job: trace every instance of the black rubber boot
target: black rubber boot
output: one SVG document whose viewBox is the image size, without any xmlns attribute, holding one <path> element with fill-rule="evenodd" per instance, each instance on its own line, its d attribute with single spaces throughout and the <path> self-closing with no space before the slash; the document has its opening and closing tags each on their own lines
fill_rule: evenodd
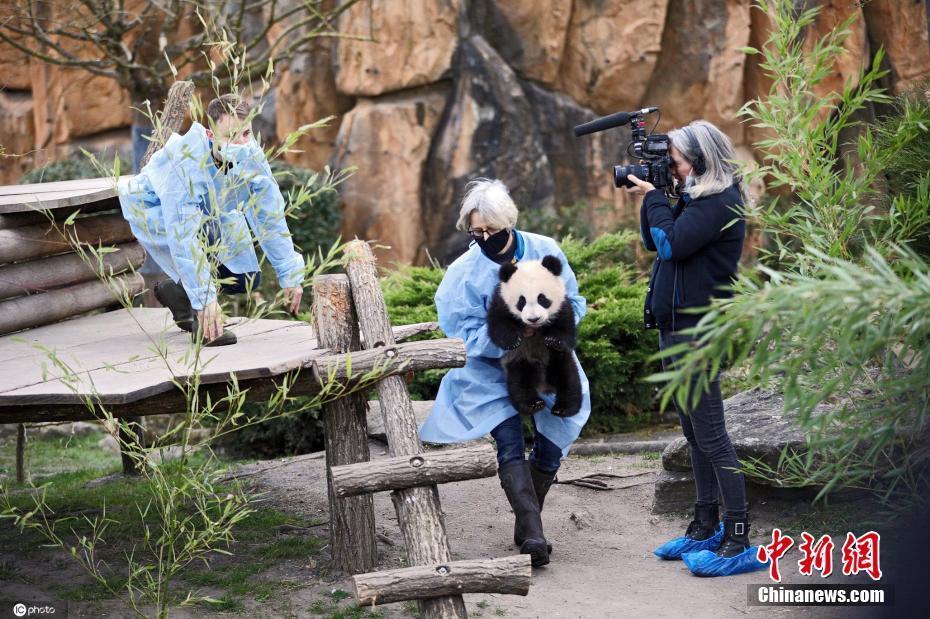
<svg viewBox="0 0 930 619">
<path fill-rule="evenodd" d="M 724 558 L 731 558 L 736 556 L 747 550 L 750 546 L 749 537 L 749 521 L 747 516 L 743 518 L 724 518 L 724 533 L 722 541 L 715 553 L 718 556 Z"/>
<path fill-rule="evenodd" d="M 214 347 L 232 345 L 237 343 L 237 337 L 233 332 L 224 327 L 223 333 L 210 341 L 205 336 L 202 345 L 205 347 Z M 193 320 L 194 331 L 192 334 L 192 341 L 196 342 L 199 329 L 199 323 L 195 312 Z"/>
<path fill-rule="evenodd" d="M 179 328 L 188 332 L 195 332 L 195 315 L 186 292 L 180 284 L 170 280 L 166 280 L 155 283 L 153 291 L 155 296 L 159 303 L 170 310 L 174 321 Z"/>
<path fill-rule="evenodd" d="M 556 477 L 557 472 L 547 473 L 539 470 L 530 462 L 530 470 L 534 491 L 536 495 L 539 506 L 540 512 L 542 511 L 545 498 Z M 520 522 L 517 520 L 514 527 L 514 542 L 517 547 L 521 546 L 525 538 L 520 527 Z M 552 555 L 552 547 L 551 543 L 547 543 L 547 550 Z"/>
<path fill-rule="evenodd" d="M 514 512 L 516 522 L 526 537 L 520 545 L 520 553 L 531 555 L 531 562 L 534 567 L 538 567 L 548 564 L 550 560 L 547 543 L 544 537 L 538 501 L 533 486 L 529 463 L 524 460 L 507 464 L 498 471 L 501 485 Z"/>
<path fill-rule="evenodd" d="M 703 505 L 695 503 L 695 517 L 688 526 L 685 537 L 697 541 L 702 541 L 710 538 L 716 533 L 719 523 L 719 509 L 718 504 Z"/>
</svg>

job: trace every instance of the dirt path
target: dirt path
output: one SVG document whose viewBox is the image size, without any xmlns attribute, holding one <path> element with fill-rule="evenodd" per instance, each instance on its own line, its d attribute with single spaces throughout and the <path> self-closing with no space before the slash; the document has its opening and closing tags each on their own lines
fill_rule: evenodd
<svg viewBox="0 0 930 619">
<path fill-rule="evenodd" d="M 554 487 L 547 498 L 544 514 L 545 529 L 554 546 L 553 562 L 547 567 L 535 570 L 529 596 L 466 595 L 470 616 L 545 617 L 724 617 L 763 613 L 767 616 L 860 616 L 847 612 L 752 607 L 747 605 L 747 585 L 767 583 L 766 572 L 724 578 L 704 579 L 692 576 L 681 562 L 664 562 L 655 558 L 651 551 L 662 542 L 681 533 L 687 523 L 687 517 L 658 517 L 651 513 L 653 487 L 651 482 L 660 465 L 656 459 L 637 455 L 571 457 L 564 464 L 559 477 L 565 480 L 595 473 L 640 475 L 611 482 L 626 488 L 603 492 L 562 483 Z M 512 514 L 496 477 L 441 486 L 440 493 L 454 558 L 488 558 L 512 555 Z M 291 466 L 277 467 L 251 477 L 275 507 L 312 517 L 326 517 L 326 494 L 322 459 L 307 459 Z M 377 529 L 396 545 L 381 544 L 381 569 L 400 566 L 402 544 L 392 504 L 386 492 L 375 496 Z M 786 513 L 795 513 L 798 506 L 760 506 L 753 512 L 756 541 L 761 540 Z M 301 607 L 302 591 L 296 591 L 287 602 L 249 610 L 267 616 L 286 616 Z M 783 562 L 786 582 L 816 582 L 798 575 L 794 549 Z M 409 607 L 398 604 L 379 607 L 386 617 L 410 617 Z M 348 579 L 330 581 L 327 587 L 352 591 Z M 372 443 L 372 458 L 385 457 L 384 447 Z"/>
</svg>

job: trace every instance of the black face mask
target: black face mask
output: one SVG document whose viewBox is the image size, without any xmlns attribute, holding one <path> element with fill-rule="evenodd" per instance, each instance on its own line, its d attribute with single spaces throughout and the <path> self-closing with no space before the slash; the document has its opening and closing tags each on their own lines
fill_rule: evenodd
<svg viewBox="0 0 930 619">
<path fill-rule="evenodd" d="M 486 255 L 492 258 L 502 251 L 510 238 L 510 230 L 505 229 L 488 236 L 487 240 L 483 236 L 479 236 L 474 237 L 475 241 Z"/>
</svg>

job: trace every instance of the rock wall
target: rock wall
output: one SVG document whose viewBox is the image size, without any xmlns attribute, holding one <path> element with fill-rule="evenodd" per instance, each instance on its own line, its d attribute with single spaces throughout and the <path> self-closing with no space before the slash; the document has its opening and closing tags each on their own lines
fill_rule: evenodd
<svg viewBox="0 0 930 619">
<path fill-rule="evenodd" d="M 499 177 L 507 183 L 521 209 L 551 209 L 580 202 L 588 204 L 595 228 L 608 229 L 635 216 L 634 200 L 612 186 L 611 165 L 628 161 L 622 150 L 630 136 L 627 128 L 575 139 L 570 127 L 607 113 L 656 105 L 662 108 L 660 132 L 702 117 L 716 123 L 734 139 L 742 159 L 752 160 L 751 144 L 763 136 L 740 123 L 736 113 L 745 102 L 764 94 L 770 86 L 755 56 L 744 55 L 740 48 L 764 42 L 770 22 L 749 0 L 536 0 L 371 0 L 355 4 L 339 18 L 337 29 L 352 36 L 318 39 L 308 51 L 277 67 L 272 118 L 278 137 L 325 116 L 335 116 L 328 126 L 300 140 L 286 159 L 316 169 L 328 164 L 360 168 L 341 188 L 345 209 L 344 236 L 376 239 L 390 248 L 378 250 L 383 261 L 423 263 L 431 256 L 446 262 L 462 251 L 466 240 L 453 229 L 464 185 L 475 176 Z M 0 46 L 0 141 L 9 153 L 35 153 L 29 156 L 0 158 L 0 183 L 15 182 L 25 168 L 44 159 L 68 155 L 74 141 L 127 129 L 130 121 L 127 98 L 110 83 L 28 61 L 11 48 Z M 824 95 L 854 77 L 881 45 L 886 50 L 886 88 L 897 93 L 930 76 L 927 13 L 922 0 L 806 0 L 822 4 L 823 13 L 805 35 L 808 44 L 849 17 L 853 26 L 844 54 L 823 89 Z"/>
</svg>

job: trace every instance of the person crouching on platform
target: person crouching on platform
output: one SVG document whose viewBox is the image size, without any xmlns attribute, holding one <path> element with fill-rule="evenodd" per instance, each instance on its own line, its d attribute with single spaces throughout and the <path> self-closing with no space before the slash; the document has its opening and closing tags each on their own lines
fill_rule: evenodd
<svg viewBox="0 0 930 619">
<path fill-rule="evenodd" d="M 587 421 L 591 408 L 588 382 L 573 352 L 572 358 L 578 369 L 582 392 L 581 408 L 571 416 L 557 416 L 552 413 L 554 397 L 542 393 L 545 407 L 531 415 L 535 436 L 529 460 L 525 459 L 523 419 L 512 404 L 501 359 L 506 352 L 491 340 L 488 329 L 488 311 L 500 279 L 502 265 L 554 256 L 559 259 L 566 297 L 572 308 L 576 325 L 586 312 L 586 300 L 579 295 L 577 280 L 558 244 L 551 238 L 515 229 L 519 212 L 503 183 L 498 180 L 479 179 L 470 183 L 463 201 L 456 227 L 469 235 L 472 241 L 468 249 L 448 267 L 435 296 L 439 324 L 446 336 L 464 339 L 466 351 L 465 367 L 453 369 L 444 376 L 431 413 L 420 429 L 421 438 L 426 442 L 451 443 L 478 439 L 490 433 L 496 443 L 499 479 L 515 515 L 514 542 L 523 554 L 530 554 L 533 566 L 542 566 L 550 562 L 551 546 L 544 537 L 540 513 L 546 496 L 560 466 L 561 461 Z"/>
<path fill-rule="evenodd" d="M 154 286 L 154 294 L 160 303 L 170 309 L 177 326 L 196 337 L 201 329 L 204 345 L 218 346 L 236 343 L 235 333 L 223 329 L 223 314 L 217 299 L 217 289 L 232 294 L 250 291 L 259 281 L 259 268 L 250 227 L 275 271 L 287 308 L 294 314 L 300 305 L 304 275 L 304 257 L 295 250 L 284 216 L 284 201 L 263 151 L 252 135 L 250 106 L 232 93 L 210 101 L 206 111 L 211 129 L 195 122 L 184 135 L 174 133 L 137 175 L 119 180 L 118 190 L 121 209 L 136 238 L 169 279 Z"/>
</svg>

